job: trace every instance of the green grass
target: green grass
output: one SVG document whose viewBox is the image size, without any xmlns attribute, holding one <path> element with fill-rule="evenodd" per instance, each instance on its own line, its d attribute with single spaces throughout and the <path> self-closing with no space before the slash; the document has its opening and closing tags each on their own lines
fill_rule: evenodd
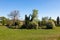
<svg viewBox="0 0 60 40">
<path fill-rule="evenodd" d="M 31 29 L 10 29 L 4 26 L 0 26 L 0 40 L 60 40 L 60 27 L 56 27 L 55 29 L 46 29 L 48 30 L 44 29 L 39 29 L 37 30 L 33 29 L 29 30 Z"/>
</svg>

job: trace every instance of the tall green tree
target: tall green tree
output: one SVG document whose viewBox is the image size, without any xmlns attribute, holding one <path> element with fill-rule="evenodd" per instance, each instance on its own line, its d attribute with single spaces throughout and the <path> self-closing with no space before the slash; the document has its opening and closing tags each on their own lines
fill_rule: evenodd
<svg viewBox="0 0 60 40">
<path fill-rule="evenodd" d="M 59 20 L 60 20 L 58 15 L 57 20 L 57 24 L 59 24 Z"/>
<path fill-rule="evenodd" d="M 30 16 L 25 15 L 25 25 L 28 26 L 30 22 Z"/>
<path fill-rule="evenodd" d="M 25 27 L 23 28 L 29 28 L 27 29 L 35 28 L 39 28 L 37 27 L 38 23 L 36 19 L 37 18 L 38 10 L 34 9 L 32 14 L 28 15 L 30 16 L 25 15 Z"/>
<path fill-rule="evenodd" d="M 31 21 L 32 21 L 37 18 L 38 10 L 34 9 L 32 14 L 31 17 Z"/>
<path fill-rule="evenodd" d="M 34 9 L 31 17 L 31 20 L 34 26 L 33 27 L 35 26 L 36 29 L 38 29 L 38 19 L 37 14 L 38 16 L 38 10 Z"/>
</svg>

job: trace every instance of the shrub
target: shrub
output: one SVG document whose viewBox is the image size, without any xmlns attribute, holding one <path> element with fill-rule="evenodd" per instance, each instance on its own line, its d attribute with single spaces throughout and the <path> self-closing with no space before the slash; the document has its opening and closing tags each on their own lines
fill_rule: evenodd
<svg viewBox="0 0 60 40">
<path fill-rule="evenodd" d="M 38 22 L 38 26 L 41 26 L 41 22 L 39 20 Z"/>
<path fill-rule="evenodd" d="M 15 27 L 18 29 L 19 29 L 23 26 L 20 24 Z"/>
<path fill-rule="evenodd" d="M 20 26 L 16 25 L 18 26 L 9 26 L 9 28 L 14 29 L 20 29 L 22 27 Z"/>
<path fill-rule="evenodd" d="M 55 25 L 53 21 L 51 20 L 49 20 L 46 25 L 46 28 L 49 29 L 54 29 L 55 27 Z"/>
<path fill-rule="evenodd" d="M 34 29 L 38 29 L 38 23 L 34 22 L 30 22 L 29 24 L 29 28 Z"/>
<path fill-rule="evenodd" d="M 2 23 L 0 23 L 0 26 L 2 26 Z"/>
<path fill-rule="evenodd" d="M 22 25 L 21 29 L 38 29 L 38 23 L 34 22 L 29 22 L 27 25 L 25 24 Z"/>
<path fill-rule="evenodd" d="M 17 27 L 13 26 L 8 27 L 14 29 Z"/>
</svg>

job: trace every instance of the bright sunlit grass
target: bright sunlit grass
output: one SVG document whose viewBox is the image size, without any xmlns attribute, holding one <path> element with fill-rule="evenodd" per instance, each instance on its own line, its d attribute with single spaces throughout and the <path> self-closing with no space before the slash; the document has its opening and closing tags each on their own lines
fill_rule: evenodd
<svg viewBox="0 0 60 40">
<path fill-rule="evenodd" d="M 37 29 L 39 30 L 31 29 L 8 29 L 8 28 L 4 26 L 0 26 L 0 40 L 59 40 L 60 38 L 60 27 L 56 27 L 55 29 Z"/>
</svg>

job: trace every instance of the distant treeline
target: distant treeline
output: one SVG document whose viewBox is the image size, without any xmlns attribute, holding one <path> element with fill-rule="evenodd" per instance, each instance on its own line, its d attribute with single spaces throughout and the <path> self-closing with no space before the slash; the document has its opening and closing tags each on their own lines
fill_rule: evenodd
<svg viewBox="0 0 60 40">
<path fill-rule="evenodd" d="M 26 14 L 24 18 L 26 19 L 24 20 L 23 21 L 19 19 L 20 15 L 19 17 L 20 14 L 18 10 L 15 10 L 13 11 L 9 14 L 8 15 L 9 18 L 4 17 L 0 17 L 0 25 L 3 25 L 9 28 L 16 29 L 53 29 L 57 26 L 60 26 L 60 20 L 59 15 L 56 20 L 55 20 L 50 17 L 51 18 L 45 17 L 43 17 L 41 21 L 39 20 L 37 14 L 38 16 L 38 10 L 34 9 L 32 15 L 31 13 L 28 17 Z"/>
</svg>

